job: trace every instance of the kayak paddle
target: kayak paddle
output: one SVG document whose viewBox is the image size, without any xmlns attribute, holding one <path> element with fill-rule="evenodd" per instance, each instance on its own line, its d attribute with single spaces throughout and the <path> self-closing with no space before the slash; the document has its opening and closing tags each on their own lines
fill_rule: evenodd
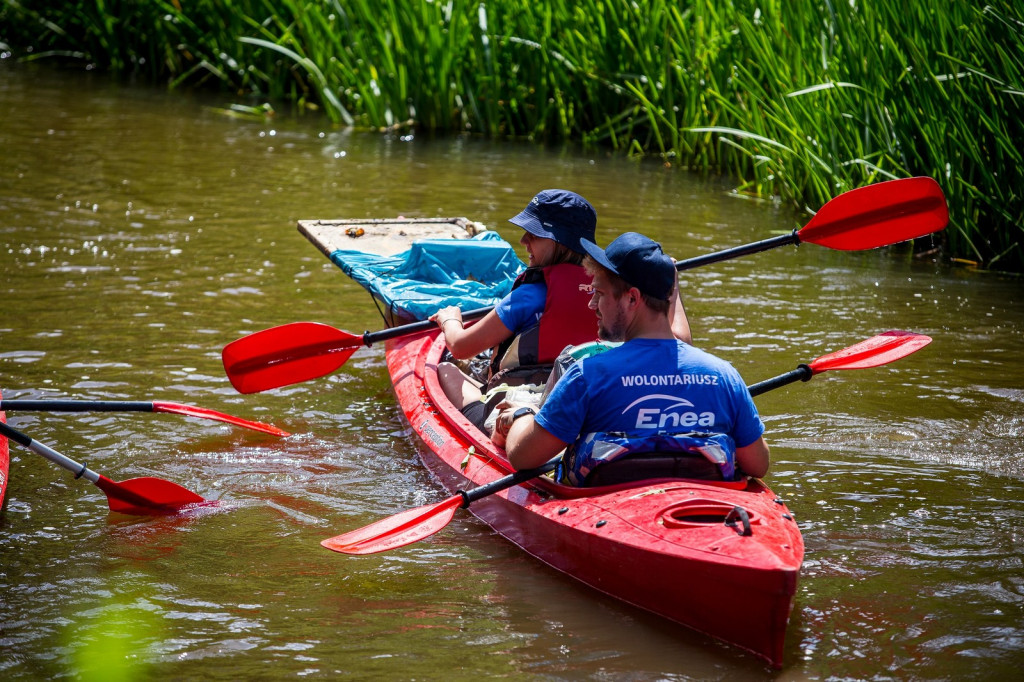
<svg viewBox="0 0 1024 682">
<path fill-rule="evenodd" d="M 826 203 L 804 227 L 789 234 L 677 262 L 676 269 L 682 271 L 790 244 L 811 243 L 839 250 L 866 250 L 899 243 L 944 229 L 948 222 L 948 210 L 941 187 L 930 177 L 914 177 L 869 185 L 843 193 Z M 222 358 L 226 373 L 233 386 L 241 393 L 255 393 L 320 377 L 339 369 L 358 348 L 389 339 L 432 331 L 437 323 L 427 320 L 358 336 L 322 323 L 302 322 L 287 324 L 254 333 L 230 343 L 223 349 Z M 462 316 L 465 322 L 481 318 L 494 308 L 486 307 L 465 312 Z"/>
<path fill-rule="evenodd" d="M 554 470 L 562 459 L 560 454 L 539 467 L 520 470 L 484 485 L 466 491 L 458 490 L 454 496 L 440 502 L 405 511 L 385 518 L 361 528 L 322 541 L 320 545 L 337 552 L 354 555 L 372 554 L 399 548 L 426 538 L 441 530 L 451 521 L 457 509 L 467 507 L 474 501 L 525 482 Z"/>
<path fill-rule="evenodd" d="M 560 454 L 537 468 L 521 470 L 469 491 L 460 491 L 444 501 L 406 511 L 377 521 L 359 529 L 324 540 L 321 545 L 333 551 L 354 555 L 372 554 L 398 548 L 421 540 L 439 531 L 451 521 L 457 509 L 467 507 L 474 501 L 509 488 L 554 470 L 561 458 Z M 888 364 L 916 352 L 932 341 L 931 337 L 906 331 L 888 331 L 844 349 L 818 358 L 787 373 L 748 387 L 753 397 L 796 381 L 808 381 L 816 374 L 831 370 L 862 369 Z"/>
<path fill-rule="evenodd" d="M 682 271 L 791 244 L 811 243 L 837 250 L 867 250 L 891 245 L 943 230 L 948 225 L 948 209 L 944 195 L 936 181 L 929 177 L 912 177 L 863 186 L 843 193 L 826 203 L 804 227 L 789 234 L 677 262 L 676 269 Z"/>
<path fill-rule="evenodd" d="M 260 392 L 324 376 L 342 367 L 351 355 L 361 347 L 389 339 L 432 331 L 437 327 L 435 322 L 426 320 L 374 332 L 367 332 L 358 336 L 323 323 L 297 322 L 266 329 L 235 340 L 223 348 L 222 358 L 227 376 L 236 390 L 244 394 Z M 462 320 L 467 321 L 481 318 L 494 308 L 487 307 L 462 313 Z"/>
<path fill-rule="evenodd" d="M 15 411 L 86 412 L 92 411 L 107 412 L 157 412 L 170 413 L 224 422 L 233 425 L 282 437 L 289 436 L 289 433 L 275 426 L 248 420 L 205 408 L 164 401 L 145 402 L 139 401 L 48 400 L 0 400 L 0 410 Z"/>
<path fill-rule="evenodd" d="M 801 364 L 797 368 L 775 378 L 762 381 L 748 387 L 752 396 L 757 396 L 774 389 L 798 381 L 808 381 L 815 375 L 825 371 L 834 370 L 866 369 L 891 363 L 915 352 L 929 344 L 933 340 L 929 336 L 907 331 L 891 330 L 865 340 L 844 349 L 819 357 L 808 364 Z"/>
<path fill-rule="evenodd" d="M 66 469 L 75 473 L 75 479 L 83 477 L 97 486 L 107 495 L 109 510 L 120 513 L 138 515 L 171 514 L 179 511 L 184 507 L 201 504 L 215 504 L 179 485 L 159 478 L 149 477 L 134 478 L 121 482 L 116 482 L 89 469 L 85 466 L 34 440 L 0 421 L 0 435 L 14 441 Z"/>
</svg>

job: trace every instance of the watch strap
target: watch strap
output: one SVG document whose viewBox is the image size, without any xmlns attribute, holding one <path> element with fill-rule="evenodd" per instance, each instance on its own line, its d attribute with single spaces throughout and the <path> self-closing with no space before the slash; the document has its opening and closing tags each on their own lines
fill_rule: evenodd
<svg viewBox="0 0 1024 682">
<path fill-rule="evenodd" d="M 513 423 L 517 419 L 524 416 L 528 414 L 536 416 L 536 410 L 531 407 L 525 406 L 517 409 L 513 412 L 512 419 Z"/>
</svg>

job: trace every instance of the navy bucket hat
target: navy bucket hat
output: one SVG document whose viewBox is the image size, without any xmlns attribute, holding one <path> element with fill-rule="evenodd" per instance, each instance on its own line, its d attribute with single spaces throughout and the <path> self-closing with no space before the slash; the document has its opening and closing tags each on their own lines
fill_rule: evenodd
<svg viewBox="0 0 1024 682">
<path fill-rule="evenodd" d="M 598 263 L 643 293 L 661 300 L 668 300 L 676 277 L 676 270 L 671 258 L 664 254 L 660 244 L 639 233 L 626 232 L 610 243 L 607 249 L 603 250 L 591 241 L 583 240 L 582 245 L 586 253 Z"/>
<path fill-rule="evenodd" d="M 553 240 L 578 253 L 583 253 L 580 239 L 595 240 L 596 222 L 596 211 L 588 201 L 581 196 L 571 191 L 556 189 L 547 189 L 537 194 L 523 210 L 508 221 L 536 236 Z"/>
</svg>

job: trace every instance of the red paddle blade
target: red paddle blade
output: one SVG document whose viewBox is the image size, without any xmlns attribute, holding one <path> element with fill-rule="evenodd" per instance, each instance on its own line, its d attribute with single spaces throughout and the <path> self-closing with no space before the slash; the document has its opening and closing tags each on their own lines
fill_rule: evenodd
<svg viewBox="0 0 1024 682">
<path fill-rule="evenodd" d="M 820 245 L 837 250 L 865 250 L 898 243 L 926 235 L 944 229 L 948 223 L 948 209 L 944 195 L 938 184 L 931 177 L 914 177 L 869 185 L 846 192 L 829 201 L 798 234 L 801 241 Z"/>
<path fill-rule="evenodd" d="M 107 494 L 109 507 L 111 511 L 127 514 L 138 515 L 171 514 L 179 511 L 184 507 L 208 502 L 204 498 L 175 483 L 153 477 L 138 477 L 121 482 L 117 482 L 100 475 L 96 485 Z"/>
<path fill-rule="evenodd" d="M 152 403 L 154 412 L 171 413 L 211 420 L 215 420 L 241 427 L 282 437 L 290 436 L 289 432 L 284 431 L 275 426 L 247 420 L 209 409 L 170 402 L 156 401 Z"/>
<path fill-rule="evenodd" d="M 255 393 L 324 376 L 340 368 L 363 343 L 362 336 L 356 336 L 322 323 L 298 322 L 263 330 L 231 342 L 221 351 L 225 370 L 233 386 L 241 393 Z"/>
<path fill-rule="evenodd" d="M 808 365 L 814 374 L 829 370 L 860 369 L 875 367 L 893 362 L 914 353 L 929 344 L 933 340 L 925 335 L 905 331 L 891 330 L 830 354 L 819 357 Z"/>
<path fill-rule="evenodd" d="M 334 551 L 352 555 L 362 555 L 376 553 L 398 548 L 421 540 L 437 532 L 446 526 L 463 503 L 462 495 L 456 495 L 441 502 L 412 509 L 380 520 L 362 528 L 324 540 L 321 545 Z"/>
</svg>

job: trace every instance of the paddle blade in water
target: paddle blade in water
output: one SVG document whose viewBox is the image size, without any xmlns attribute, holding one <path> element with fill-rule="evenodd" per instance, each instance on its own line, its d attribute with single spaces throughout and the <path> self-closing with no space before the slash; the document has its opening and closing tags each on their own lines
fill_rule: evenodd
<svg viewBox="0 0 1024 682">
<path fill-rule="evenodd" d="M 836 352 L 817 358 L 808 365 L 814 374 L 829 370 L 860 369 L 875 367 L 893 362 L 914 353 L 929 344 L 933 340 L 925 335 L 905 331 L 891 330 Z"/>
<path fill-rule="evenodd" d="M 222 355 L 225 370 L 233 386 L 241 393 L 255 393 L 324 376 L 340 368 L 363 343 L 362 338 L 320 323 L 298 322 L 260 331 L 237 340 L 224 347 Z"/>
<path fill-rule="evenodd" d="M 945 198 L 939 185 L 930 177 L 917 177 L 890 181 L 861 187 L 841 194 L 827 203 L 798 234 L 801 241 L 840 250 L 863 250 L 894 244 L 926 235 L 944 229 L 948 223 L 948 210 Z"/>
<path fill-rule="evenodd" d="M 95 484 L 107 494 L 110 511 L 127 514 L 138 515 L 171 514 L 180 511 L 183 507 L 205 503 L 208 501 L 195 493 L 175 483 L 154 477 L 139 477 L 120 482 L 116 482 L 101 475 Z"/>
<path fill-rule="evenodd" d="M 152 403 L 154 412 L 171 413 L 211 420 L 221 421 L 233 425 L 282 437 L 291 435 L 275 426 L 247 420 L 216 411 L 200 407 L 170 402 L 155 401 Z"/>
<path fill-rule="evenodd" d="M 360 555 L 376 553 L 398 548 L 421 540 L 437 532 L 446 526 L 463 503 L 462 495 L 456 495 L 441 502 L 408 510 L 381 520 L 359 529 L 321 541 L 321 545 L 334 551 L 354 555 Z"/>
</svg>

